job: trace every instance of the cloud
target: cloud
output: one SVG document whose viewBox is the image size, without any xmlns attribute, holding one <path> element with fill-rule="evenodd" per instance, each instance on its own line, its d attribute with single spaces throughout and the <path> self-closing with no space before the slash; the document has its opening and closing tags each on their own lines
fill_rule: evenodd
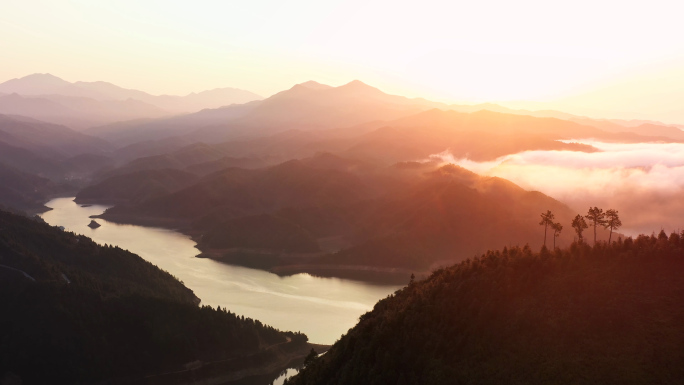
<svg viewBox="0 0 684 385">
<path fill-rule="evenodd" d="M 684 143 L 606 143 L 586 140 L 574 141 L 597 147 L 601 152 L 588 153 L 568 151 L 528 151 L 505 156 L 489 162 L 476 162 L 466 158 L 457 159 L 448 151 L 432 155 L 431 159 L 440 159 L 445 163 L 453 163 L 482 175 L 495 176 L 510 180 L 528 190 L 537 190 L 566 203 L 582 214 L 590 206 L 618 209 L 624 222 L 623 232 L 631 234 L 658 232 L 663 227 L 667 232 L 684 228 Z"/>
</svg>

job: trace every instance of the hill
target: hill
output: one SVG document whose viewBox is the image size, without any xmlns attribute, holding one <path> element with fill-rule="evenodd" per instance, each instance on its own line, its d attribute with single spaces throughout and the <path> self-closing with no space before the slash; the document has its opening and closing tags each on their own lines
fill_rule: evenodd
<svg viewBox="0 0 684 385">
<path fill-rule="evenodd" d="M 101 217 L 111 221 L 179 227 L 193 236 L 204 256 L 231 263 L 266 269 L 283 275 L 301 272 L 339 271 L 353 269 L 404 269 L 416 272 L 427 272 L 433 267 L 466 259 L 491 247 L 529 243 L 540 248 L 544 239 L 543 229 L 538 225 L 540 213 L 551 210 L 566 229 L 556 241 L 559 245 L 572 243 L 571 219 L 577 214 L 564 204 L 539 192 L 527 191 L 508 181 L 494 177 L 483 177 L 457 166 L 432 163 L 400 164 L 389 168 L 325 153 L 309 158 L 290 161 L 272 167 L 253 170 L 229 168 L 204 177 L 190 186 L 168 194 L 133 203 L 121 204 L 107 210 Z M 550 248 L 555 240 L 549 235 L 547 244 Z"/>
<path fill-rule="evenodd" d="M 191 186 L 170 194 L 131 206 L 116 206 L 106 211 L 102 216 L 114 220 L 145 218 L 186 223 L 208 216 L 222 215 L 224 220 L 237 216 L 259 214 L 285 207 L 350 203 L 369 193 L 370 189 L 352 174 L 331 170 L 317 169 L 304 165 L 301 161 L 293 160 L 272 167 L 256 170 L 229 168 L 207 176 Z"/>
<path fill-rule="evenodd" d="M 0 205 L 7 206 L 23 211 L 39 212 L 48 210 L 43 204 L 47 201 L 50 196 L 62 191 L 62 189 L 50 180 L 9 167 L 0 163 Z"/>
<path fill-rule="evenodd" d="M 440 153 L 447 150 L 456 157 L 467 157 L 473 160 L 481 161 L 492 160 L 505 155 L 534 150 L 561 150 L 590 152 L 597 151 L 593 147 L 571 142 L 580 139 L 593 139 L 611 142 L 625 142 L 630 143 L 660 141 L 671 142 L 675 140 L 659 136 L 644 136 L 631 132 L 607 132 L 595 127 L 555 118 L 545 118 L 486 111 L 481 111 L 470 113 L 433 109 L 392 121 L 377 123 L 375 128 L 356 138 L 341 155 L 363 159 L 373 159 L 388 163 L 424 159 L 430 155 Z"/>
<path fill-rule="evenodd" d="M 162 196 L 179 190 L 196 182 L 198 178 L 192 174 L 178 170 L 168 169 L 148 170 L 133 172 L 128 174 L 112 176 L 80 191 L 74 200 L 79 203 L 106 203 L 110 204 L 127 203 L 138 203 L 154 197 Z"/>
<path fill-rule="evenodd" d="M 323 356 L 316 359 L 290 381 L 287 385 L 388 384 L 548 384 L 602 383 L 607 384 L 680 383 L 684 374 L 684 279 L 681 273 L 684 268 L 684 243 L 680 234 L 667 235 L 662 231 L 659 236 L 642 236 L 617 242 L 610 246 L 603 243 L 593 248 L 576 244 L 562 251 L 534 253 L 528 248 L 513 248 L 487 252 L 481 256 L 435 272 L 427 280 L 414 282 L 381 301 Z"/>
<path fill-rule="evenodd" d="M 98 245 L 88 238 L 52 227 L 40 221 L 0 211 L 0 302 L 4 313 L 0 320 L 0 374 L 5 378 L 18 378 L 26 383 L 118 383 L 145 382 L 172 383 L 188 376 L 198 379 L 231 378 L 238 380 L 247 372 L 266 374 L 277 368 L 285 367 L 289 361 L 305 355 L 311 347 L 306 344 L 306 336 L 298 333 L 281 332 L 252 319 L 240 317 L 224 309 L 197 306 L 199 299 L 177 279 L 136 255 L 116 247 Z"/>
<path fill-rule="evenodd" d="M 157 118 L 170 115 L 171 113 L 151 104 L 132 99 L 120 100 L 98 100 L 87 97 L 56 95 L 27 96 L 13 93 L 12 94 L 0 97 L 0 113 L 25 116 L 64 125 L 74 129 L 82 130 L 92 126 L 97 126 L 118 121 L 145 118 Z"/>
<path fill-rule="evenodd" d="M 40 154 L 45 157 L 53 157 L 57 159 L 62 159 L 85 153 L 99 154 L 112 150 L 111 145 L 104 140 L 74 131 L 64 126 L 44 122 L 20 116 L 0 115 L 0 140 L 10 145 L 23 148 Z"/>
</svg>

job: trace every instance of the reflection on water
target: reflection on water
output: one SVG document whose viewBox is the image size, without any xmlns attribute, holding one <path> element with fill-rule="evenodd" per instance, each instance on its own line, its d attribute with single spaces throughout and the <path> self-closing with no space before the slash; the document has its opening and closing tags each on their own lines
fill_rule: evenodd
<svg viewBox="0 0 684 385">
<path fill-rule="evenodd" d="M 119 225 L 100 219 L 96 219 L 102 226 L 96 229 L 89 228 L 90 216 L 102 213 L 108 206 L 97 205 L 82 207 L 73 202 L 73 198 L 56 198 L 45 205 L 54 209 L 41 215 L 46 222 L 54 226 L 64 226 L 66 230 L 85 235 L 102 244 L 112 244 L 135 253 L 179 278 L 207 305 L 226 307 L 232 312 L 259 320 L 282 330 L 301 331 L 308 335 L 311 342 L 326 344 L 331 344 L 356 323 L 360 315 L 371 309 L 378 300 L 397 290 L 397 286 L 377 285 L 342 279 L 313 277 L 307 274 L 281 277 L 264 271 L 229 265 L 202 258 L 195 258 L 198 252 L 193 241 L 187 236 L 172 230 L 131 225 Z"/>
<path fill-rule="evenodd" d="M 298 373 L 298 370 L 293 368 L 288 368 L 276 379 L 274 380 L 273 385 L 283 385 L 285 379 L 292 377 Z"/>
</svg>

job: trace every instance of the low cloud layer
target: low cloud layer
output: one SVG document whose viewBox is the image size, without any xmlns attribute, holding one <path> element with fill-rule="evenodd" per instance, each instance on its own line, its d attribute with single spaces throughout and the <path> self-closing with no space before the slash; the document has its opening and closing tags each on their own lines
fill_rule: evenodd
<svg viewBox="0 0 684 385">
<path fill-rule="evenodd" d="M 602 151 L 593 153 L 566 151 L 528 151 L 502 157 L 490 162 L 475 162 L 466 158 L 456 159 L 448 151 L 430 156 L 446 163 L 453 163 L 482 175 L 495 176 L 510 180 L 528 190 L 538 190 L 567 204 L 583 215 L 590 205 L 605 208 L 613 208 L 619 211 L 624 225 L 621 231 L 630 235 L 657 232 L 664 228 L 667 232 L 684 228 L 684 143 L 644 143 L 630 144 L 587 141 L 574 141 L 594 146 Z"/>
</svg>

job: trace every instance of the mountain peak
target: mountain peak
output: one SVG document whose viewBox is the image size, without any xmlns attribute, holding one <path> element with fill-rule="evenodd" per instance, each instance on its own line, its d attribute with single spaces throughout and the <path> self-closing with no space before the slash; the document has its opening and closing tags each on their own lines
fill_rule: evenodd
<svg viewBox="0 0 684 385">
<path fill-rule="evenodd" d="M 377 91 L 378 89 L 367 84 L 359 80 L 354 80 L 342 86 L 338 87 L 339 88 L 351 89 L 360 90 L 373 90 Z"/>
<path fill-rule="evenodd" d="M 65 82 L 64 80 L 56 76 L 49 73 L 35 73 L 23 77 L 18 79 L 19 80 L 41 80 L 46 81 Z"/>
<path fill-rule="evenodd" d="M 19 84 L 28 85 L 39 86 L 61 86 L 70 84 L 70 83 L 60 78 L 49 73 L 34 73 L 20 78 L 16 78 L 2 84 L 6 84 L 11 82 Z"/>
<path fill-rule="evenodd" d="M 298 86 L 304 87 L 309 89 L 320 90 L 333 88 L 331 86 L 319 83 L 315 81 L 311 80 L 303 83 L 298 84 Z"/>
<path fill-rule="evenodd" d="M 71 85 L 72 84 L 60 78 L 48 73 L 36 73 L 20 78 L 15 78 L 0 84 L 0 92 L 26 94 L 44 94 L 51 93 L 63 87 Z"/>
</svg>

